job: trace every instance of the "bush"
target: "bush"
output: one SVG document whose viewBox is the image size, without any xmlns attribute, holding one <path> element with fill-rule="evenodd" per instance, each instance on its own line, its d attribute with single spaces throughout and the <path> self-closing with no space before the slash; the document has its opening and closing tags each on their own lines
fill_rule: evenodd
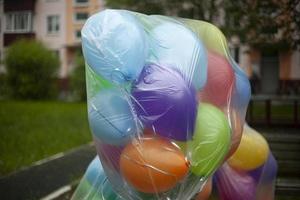
<svg viewBox="0 0 300 200">
<path fill-rule="evenodd" d="M 6 99 L 8 95 L 9 91 L 7 84 L 7 78 L 6 74 L 2 73 L 0 73 L 0 100 L 2 99 Z"/>
<path fill-rule="evenodd" d="M 56 80 L 56 74 L 59 64 L 59 60 L 57 56 L 52 52 L 45 47 L 42 43 L 32 40 L 19 40 L 13 44 L 8 48 L 7 53 L 5 58 L 5 62 L 7 70 L 7 82 L 10 89 L 10 94 L 13 98 L 22 99 L 43 99 L 50 98 L 54 97 L 57 93 Z"/>
<path fill-rule="evenodd" d="M 78 100 L 85 101 L 86 99 L 86 92 L 85 73 L 85 62 L 83 56 L 79 54 L 76 59 L 76 63 L 75 68 L 70 77 L 70 83 L 72 94 L 73 94 L 75 99 Z"/>
</svg>

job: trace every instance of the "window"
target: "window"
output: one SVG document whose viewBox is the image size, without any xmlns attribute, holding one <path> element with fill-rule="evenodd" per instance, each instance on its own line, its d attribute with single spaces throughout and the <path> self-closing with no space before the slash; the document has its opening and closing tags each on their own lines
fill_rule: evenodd
<svg viewBox="0 0 300 200">
<path fill-rule="evenodd" d="M 89 2 L 89 0 L 73 0 L 74 4 L 74 5 L 79 6 L 87 6 Z"/>
<path fill-rule="evenodd" d="M 79 13 L 75 13 L 75 21 L 79 22 L 84 21 L 88 18 L 89 14 L 86 12 L 77 12 Z"/>
<path fill-rule="evenodd" d="M 7 13 L 6 16 L 6 29 L 5 27 L 6 32 L 31 32 L 32 30 L 32 13 L 30 12 L 16 12 L 12 13 Z"/>
<path fill-rule="evenodd" d="M 75 37 L 76 39 L 80 39 L 81 37 L 81 31 L 80 30 L 76 30 L 75 33 Z"/>
<path fill-rule="evenodd" d="M 57 34 L 59 31 L 60 30 L 59 17 L 58 15 L 49 15 L 51 16 L 47 16 L 47 33 L 50 34 Z"/>
</svg>

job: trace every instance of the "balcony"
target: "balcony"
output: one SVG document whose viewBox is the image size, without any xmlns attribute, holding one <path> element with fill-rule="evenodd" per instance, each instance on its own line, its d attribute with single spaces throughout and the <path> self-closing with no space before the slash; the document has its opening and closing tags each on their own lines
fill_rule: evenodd
<svg viewBox="0 0 300 200">
<path fill-rule="evenodd" d="M 35 4 L 36 0 L 4 0 L 4 13 L 8 12 L 23 11 L 34 11 L 35 7 Z"/>
<path fill-rule="evenodd" d="M 35 33 L 4 33 L 3 37 L 4 39 L 4 45 L 5 47 L 10 45 L 14 42 L 19 39 L 25 38 L 27 39 L 31 39 L 35 38 Z"/>
</svg>

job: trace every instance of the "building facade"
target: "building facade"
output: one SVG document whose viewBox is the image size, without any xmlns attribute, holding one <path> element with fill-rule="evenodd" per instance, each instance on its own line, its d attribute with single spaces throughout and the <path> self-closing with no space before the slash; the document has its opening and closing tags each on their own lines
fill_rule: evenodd
<svg viewBox="0 0 300 200">
<path fill-rule="evenodd" d="M 58 74 L 59 78 L 63 79 L 67 77 L 74 65 L 74 59 L 79 48 L 81 48 L 80 39 L 80 31 L 85 21 L 89 16 L 103 8 L 103 0 L 0 0 L 0 57 L 2 61 L 5 54 L 5 49 L 15 41 L 22 38 L 33 38 L 42 42 L 59 56 L 61 66 Z"/>
<path fill-rule="evenodd" d="M 231 54 L 233 57 L 246 72 L 252 84 L 252 89 L 254 94 L 261 94 L 294 95 L 300 95 L 300 51 L 285 48 L 277 50 L 272 51 L 259 48 L 251 47 L 241 44 L 237 41 L 231 40 L 229 44 L 231 50 Z"/>
</svg>

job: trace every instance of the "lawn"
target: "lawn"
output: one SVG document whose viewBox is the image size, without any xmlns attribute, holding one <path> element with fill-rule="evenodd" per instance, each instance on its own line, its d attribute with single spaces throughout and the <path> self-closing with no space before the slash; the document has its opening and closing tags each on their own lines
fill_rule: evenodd
<svg viewBox="0 0 300 200">
<path fill-rule="evenodd" d="M 2 176 L 16 170 L 29 165 L 36 161 L 80 145 L 87 143 L 91 141 L 91 135 L 89 131 L 87 118 L 86 103 L 43 102 L 29 102 L 7 101 L 0 101 L 0 176 Z"/>
<path fill-rule="evenodd" d="M 289 102 L 288 103 L 282 104 L 275 104 L 274 102 L 271 108 L 271 116 L 272 120 L 282 120 L 288 122 L 293 122 L 294 118 L 294 105 Z M 255 120 L 264 119 L 265 119 L 266 115 L 265 105 L 264 102 L 261 102 L 257 101 L 253 103 L 253 117 Z M 300 106 L 298 106 L 298 113 L 300 113 Z"/>
<path fill-rule="evenodd" d="M 0 101 L 0 177 L 20 168 L 31 164 L 36 161 L 80 145 L 91 141 L 91 135 L 89 131 L 87 119 L 86 104 L 84 103 L 47 102 L 36 102 Z M 282 117 L 289 121 L 292 120 L 292 105 L 272 105 L 273 115 Z M 254 104 L 254 118 L 261 118 L 264 114 L 263 105 L 259 104 Z"/>
<path fill-rule="evenodd" d="M 283 104 L 281 103 L 273 103 L 271 107 L 271 115 L 270 115 L 272 123 L 277 124 L 291 124 L 295 123 L 294 113 L 295 111 L 295 106 L 291 102 L 287 102 Z M 266 110 L 265 103 L 261 101 L 255 101 L 253 104 L 253 108 L 252 112 L 253 116 L 253 121 L 258 122 L 266 122 Z M 300 106 L 298 103 L 297 109 L 299 114 L 298 115 L 300 114 Z M 298 118 L 298 123 L 300 123 L 299 120 L 299 115 Z"/>
</svg>

